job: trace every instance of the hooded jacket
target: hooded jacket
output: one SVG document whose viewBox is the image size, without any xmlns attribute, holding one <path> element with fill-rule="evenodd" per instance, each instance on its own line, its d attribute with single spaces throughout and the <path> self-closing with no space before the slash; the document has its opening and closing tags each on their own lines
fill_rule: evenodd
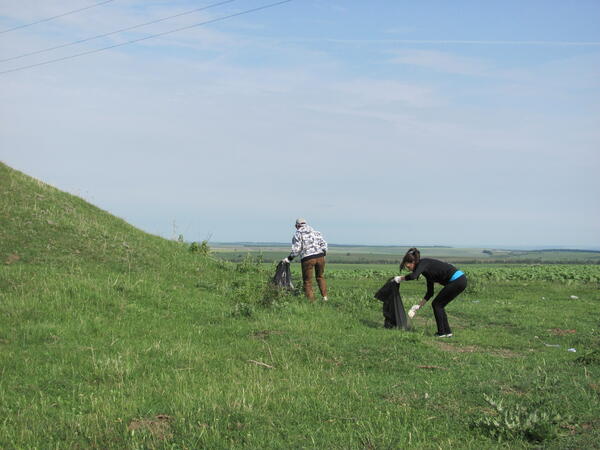
<svg viewBox="0 0 600 450">
<path fill-rule="evenodd" d="M 294 234 L 292 241 L 292 249 L 288 258 L 290 261 L 294 258 L 299 255 L 302 261 L 308 258 L 316 258 L 321 256 L 325 256 L 327 249 L 327 243 L 320 232 L 315 230 L 307 224 L 303 224 Z"/>
</svg>

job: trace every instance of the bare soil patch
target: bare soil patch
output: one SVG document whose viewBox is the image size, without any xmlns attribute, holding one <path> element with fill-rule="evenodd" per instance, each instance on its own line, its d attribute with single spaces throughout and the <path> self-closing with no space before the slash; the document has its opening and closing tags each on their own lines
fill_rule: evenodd
<svg viewBox="0 0 600 450">
<path fill-rule="evenodd" d="M 160 414 L 153 418 L 135 419 L 128 425 L 128 431 L 144 431 L 150 433 L 155 438 L 161 440 L 172 438 L 171 425 L 173 418 L 167 415 Z"/>
<path fill-rule="evenodd" d="M 265 339 L 272 335 L 280 335 L 285 334 L 281 331 L 273 330 L 261 330 L 255 332 L 251 334 L 251 337 L 257 339 Z"/>
<path fill-rule="evenodd" d="M 484 351 L 482 349 L 476 346 L 458 346 L 447 343 L 448 342 L 437 341 L 436 343 L 439 348 L 444 351 L 450 352 L 463 353 L 472 353 L 480 351 Z"/>
<path fill-rule="evenodd" d="M 20 256 L 18 254 L 14 253 L 15 254 L 10 254 L 5 261 L 5 264 L 8 265 L 12 264 L 20 260 Z"/>
<path fill-rule="evenodd" d="M 436 345 L 443 351 L 458 353 L 474 353 L 478 352 L 482 353 L 486 353 L 506 358 L 511 358 L 520 356 L 520 354 L 508 349 L 495 349 L 491 350 L 482 348 L 474 345 L 460 346 L 451 344 L 447 342 L 436 341 Z"/>
<path fill-rule="evenodd" d="M 550 329 L 549 332 L 557 336 L 562 336 L 576 333 L 576 330 L 574 329 L 568 329 L 552 328 L 554 329 Z"/>
</svg>

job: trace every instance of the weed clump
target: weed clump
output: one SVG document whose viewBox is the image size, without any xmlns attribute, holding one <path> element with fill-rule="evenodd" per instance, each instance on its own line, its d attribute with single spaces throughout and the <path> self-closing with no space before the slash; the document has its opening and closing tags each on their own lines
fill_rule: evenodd
<svg viewBox="0 0 600 450">
<path fill-rule="evenodd" d="M 465 293 L 469 295 L 483 295 L 487 290 L 486 285 L 481 278 L 468 274 L 468 283 L 466 288 Z"/>
<path fill-rule="evenodd" d="M 492 412 L 474 421 L 474 426 L 500 442 L 518 439 L 525 439 L 531 442 L 539 442 L 556 438 L 558 434 L 558 428 L 562 420 L 560 415 L 547 412 L 533 405 L 528 407 L 520 404 L 515 404 L 505 405 L 503 400 L 497 400 L 490 396 L 483 394 L 486 401 L 492 408 Z"/>
<path fill-rule="evenodd" d="M 600 365 L 600 350 L 593 349 L 585 352 L 585 354 L 575 359 L 577 363 L 585 365 Z"/>
<path fill-rule="evenodd" d="M 268 283 L 263 289 L 262 294 L 257 302 L 261 307 L 268 308 L 279 308 L 287 306 L 290 302 L 293 296 L 297 296 L 300 292 L 295 289 L 290 290 L 288 289 L 283 289 L 277 286 L 272 283 Z"/>
<path fill-rule="evenodd" d="M 254 309 L 252 305 L 248 303 L 244 302 L 237 302 L 234 306 L 231 313 L 231 317 L 243 317 L 247 318 L 252 317 L 254 313 Z"/>
<path fill-rule="evenodd" d="M 210 253 L 210 248 L 208 244 L 208 241 L 205 240 L 200 243 L 196 242 L 192 242 L 189 247 L 189 251 L 192 253 L 197 253 L 202 256 L 208 256 Z"/>
<path fill-rule="evenodd" d="M 235 270 L 239 273 L 257 273 L 262 271 L 263 255 L 261 254 L 255 257 L 249 254 L 247 254 L 242 261 L 236 264 Z"/>
</svg>

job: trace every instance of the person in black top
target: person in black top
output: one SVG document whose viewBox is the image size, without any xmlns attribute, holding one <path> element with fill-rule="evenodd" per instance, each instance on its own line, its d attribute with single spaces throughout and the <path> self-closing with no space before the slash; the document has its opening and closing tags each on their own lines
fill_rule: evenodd
<svg viewBox="0 0 600 450">
<path fill-rule="evenodd" d="M 409 311 L 408 315 L 412 318 L 416 313 L 434 294 L 434 283 L 438 283 L 444 286 L 444 287 L 433 300 L 432 305 L 437 325 L 437 332 L 434 336 L 441 337 L 451 337 L 452 333 L 450 328 L 445 310 L 445 306 L 463 292 L 467 285 L 467 279 L 465 274 L 450 264 L 435 259 L 425 258 L 421 259 L 419 250 L 411 247 L 405 255 L 400 266 L 400 270 L 406 268 L 412 272 L 405 276 L 397 276 L 393 279 L 398 283 L 417 279 L 421 274 L 426 278 L 427 284 L 427 290 L 425 296 L 418 305 L 414 305 Z"/>
</svg>

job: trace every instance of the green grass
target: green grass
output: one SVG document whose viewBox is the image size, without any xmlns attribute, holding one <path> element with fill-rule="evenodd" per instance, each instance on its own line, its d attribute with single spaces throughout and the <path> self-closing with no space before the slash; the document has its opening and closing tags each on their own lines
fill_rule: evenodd
<svg viewBox="0 0 600 450">
<path fill-rule="evenodd" d="M 419 313 L 410 332 L 382 329 L 381 304 L 371 296 L 398 265 L 327 265 L 331 301 L 310 305 L 301 297 L 269 290 L 267 284 L 275 266 L 247 258 L 238 264 L 188 251 L 189 246 L 148 235 L 80 200 L 0 165 L 0 448 L 540 448 L 599 448 L 600 354 L 598 266 L 464 266 L 472 285 L 447 308 L 456 337 L 440 342 L 432 336 L 436 328 L 429 307 Z M 405 307 L 419 300 L 426 289 L 422 280 L 401 285 Z M 293 264 L 294 278 L 299 280 L 298 264 Z"/>
</svg>

